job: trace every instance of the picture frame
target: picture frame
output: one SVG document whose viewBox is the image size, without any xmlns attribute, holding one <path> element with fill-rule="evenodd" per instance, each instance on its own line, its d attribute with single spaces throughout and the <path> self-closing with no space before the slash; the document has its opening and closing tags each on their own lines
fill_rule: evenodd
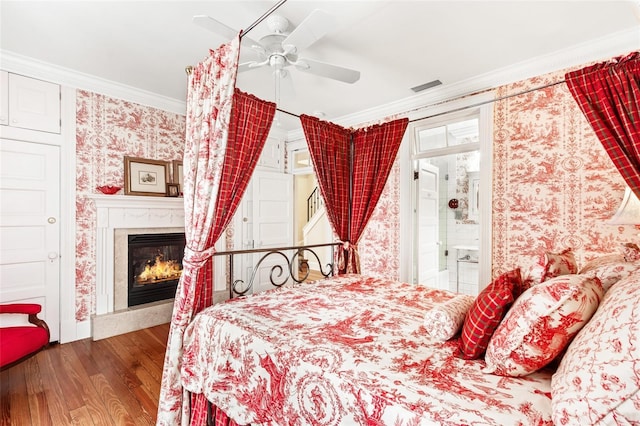
<svg viewBox="0 0 640 426">
<path fill-rule="evenodd" d="M 182 193 L 184 188 L 184 179 L 183 162 L 180 160 L 172 160 L 172 183 L 175 183 L 179 185 L 179 193 Z"/>
<path fill-rule="evenodd" d="M 180 195 L 179 184 L 175 183 L 167 183 L 166 186 L 166 196 L 169 197 L 177 197 Z"/>
<path fill-rule="evenodd" d="M 124 178 L 125 184 L 124 191 L 125 195 L 157 196 L 164 197 L 167 193 L 167 185 L 170 176 L 169 169 L 169 162 L 161 160 L 154 160 L 136 157 L 124 156 Z"/>
</svg>

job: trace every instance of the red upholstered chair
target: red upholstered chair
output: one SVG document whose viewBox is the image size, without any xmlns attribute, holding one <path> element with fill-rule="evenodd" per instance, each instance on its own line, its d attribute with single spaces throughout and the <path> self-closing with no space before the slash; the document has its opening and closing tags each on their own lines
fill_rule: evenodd
<svg viewBox="0 0 640 426">
<path fill-rule="evenodd" d="M 23 314 L 28 315 L 28 321 L 35 326 L 28 325 L 18 326 L 0 327 L 0 369 L 4 370 L 33 355 L 48 345 L 50 336 L 49 330 L 45 321 L 36 316 L 42 309 L 39 304 L 5 304 L 0 306 L 0 314 Z"/>
</svg>

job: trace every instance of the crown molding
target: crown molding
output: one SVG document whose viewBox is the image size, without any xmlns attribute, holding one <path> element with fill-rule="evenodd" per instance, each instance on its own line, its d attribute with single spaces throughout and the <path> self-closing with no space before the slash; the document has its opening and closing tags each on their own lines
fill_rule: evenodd
<svg viewBox="0 0 640 426">
<path fill-rule="evenodd" d="M 411 119 L 415 118 L 417 110 L 425 109 L 434 104 L 452 100 L 485 91 L 494 89 L 500 86 L 561 70 L 593 62 L 606 60 L 616 56 L 623 55 L 640 49 L 640 25 L 630 29 L 614 33 L 600 39 L 581 44 L 546 55 L 537 57 L 506 67 L 454 84 L 436 87 L 428 90 L 423 93 L 411 96 L 404 99 L 337 118 L 330 121 L 346 127 L 354 126 L 395 115 L 407 116 Z M 305 138 L 301 128 L 287 132 L 287 141 L 293 142 Z"/>
<path fill-rule="evenodd" d="M 535 58 L 454 84 L 434 88 L 422 93 L 401 100 L 333 119 L 331 121 L 344 126 L 353 126 L 397 114 L 403 114 L 435 103 L 449 100 L 563 69 L 596 61 L 604 60 L 640 49 L 640 26 L 612 34 L 595 41 L 591 41 Z M 163 96 L 147 91 L 44 62 L 9 51 L 0 49 L 0 66 L 3 70 L 56 83 L 78 89 L 90 91 L 183 115 L 186 111 L 186 102 Z M 286 132 L 286 140 L 293 141 L 304 138 L 302 128 Z"/>
<path fill-rule="evenodd" d="M 182 115 L 186 115 L 186 102 L 163 96 L 134 87 L 125 85 L 80 72 L 41 61 L 6 50 L 0 50 L 0 68 L 3 70 L 51 82 L 81 90 L 85 90 L 171 112 Z"/>
</svg>

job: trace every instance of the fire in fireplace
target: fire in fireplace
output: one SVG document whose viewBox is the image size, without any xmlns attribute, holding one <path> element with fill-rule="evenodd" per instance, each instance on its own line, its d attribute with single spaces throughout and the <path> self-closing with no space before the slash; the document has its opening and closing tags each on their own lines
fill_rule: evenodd
<svg viewBox="0 0 640 426">
<path fill-rule="evenodd" d="M 174 298 L 178 282 L 182 272 L 182 263 L 186 241 L 184 233 L 165 233 L 161 234 L 141 234 L 128 236 L 128 307 L 167 299 Z"/>
</svg>

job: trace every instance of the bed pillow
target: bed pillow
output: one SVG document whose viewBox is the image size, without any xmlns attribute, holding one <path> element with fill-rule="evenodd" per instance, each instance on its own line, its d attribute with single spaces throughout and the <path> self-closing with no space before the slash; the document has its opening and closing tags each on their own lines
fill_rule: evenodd
<svg viewBox="0 0 640 426">
<path fill-rule="evenodd" d="M 574 253 L 571 248 L 569 248 L 559 253 L 551 253 L 549 252 L 545 253 L 545 264 L 544 273 L 542 279 L 543 282 L 552 278 L 563 275 L 572 274 L 577 274 L 578 268 Z"/>
<path fill-rule="evenodd" d="M 592 316 L 603 296 L 604 292 L 598 278 L 572 274 L 553 278 L 529 289 L 518 298 L 494 333 L 488 345 L 485 357 L 486 367 L 483 372 L 516 377 L 529 374 L 545 366 L 563 351 L 575 335 Z"/>
<path fill-rule="evenodd" d="M 464 321 L 459 345 L 462 358 L 467 359 L 475 359 L 480 357 L 485 351 L 488 343 L 493 333 L 514 300 L 514 289 L 518 290 L 522 286 L 519 268 L 501 275 L 486 287 L 475 299 Z"/>
<path fill-rule="evenodd" d="M 437 341 L 445 341 L 450 339 L 456 335 L 460 330 L 464 322 L 466 315 L 474 301 L 474 297 L 470 295 L 463 295 L 461 294 L 439 304 L 425 313 L 424 324 L 427 333 Z"/>
<path fill-rule="evenodd" d="M 533 264 L 528 271 L 523 282 L 526 289 L 552 278 L 562 275 L 571 274 L 577 274 L 578 268 L 574 253 L 570 247 L 559 253 L 547 252 L 538 258 L 538 262 Z"/>
<path fill-rule="evenodd" d="M 625 257 L 621 254 L 611 254 L 598 257 L 588 262 L 580 269 L 579 273 L 585 275 L 599 278 L 605 292 L 609 290 L 613 284 L 626 277 L 640 268 L 640 261 L 625 261 Z"/>
<path fill-rule="evenodd" d="M 607 292 L 602 302 L 590 321 L 576 336 L 568 348 L 551 380 L 552 402 L 552 417 L 555 425 L 604 424 L 640 424 L 640 331 L 640 270 L 620 281 Z"/>
</svg>

